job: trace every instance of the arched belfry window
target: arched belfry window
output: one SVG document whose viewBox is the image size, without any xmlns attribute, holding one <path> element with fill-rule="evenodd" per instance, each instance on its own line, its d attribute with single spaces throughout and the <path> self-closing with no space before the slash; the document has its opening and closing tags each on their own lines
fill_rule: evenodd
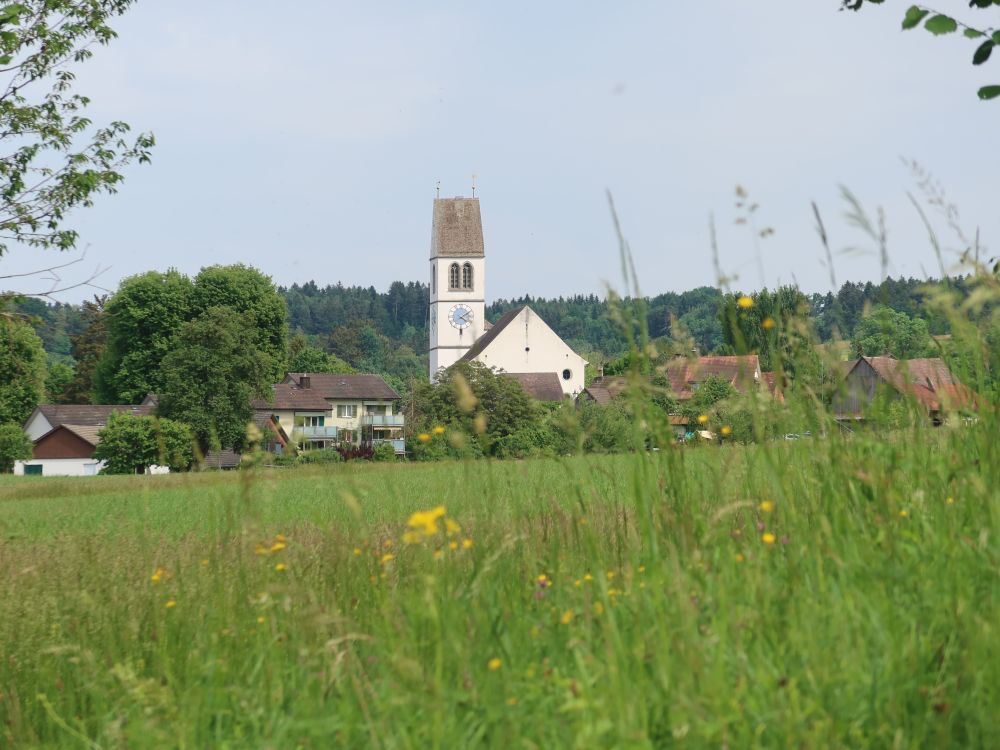
<svg viewBox="0 0 1000 750">
<path fill-rule="evenodd" d="M 473 266 L 469 263 L 465 263 L 462 268 L 462 288 L 466 290 L 473 290 Z"/>
<path fill-rule="evenodd" d="M 449 288 L 453 290 L 459 289 L 460 273 L 459 266 L 456 262 L 450 265 L 449 274 Z"/>
</svg>

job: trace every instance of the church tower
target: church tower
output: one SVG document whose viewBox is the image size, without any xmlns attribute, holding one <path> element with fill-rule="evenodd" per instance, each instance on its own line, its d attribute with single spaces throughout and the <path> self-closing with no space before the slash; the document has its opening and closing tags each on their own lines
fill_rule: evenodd
<svg viewBox="0 0 1000 750">
<path fill-rule="evenodd" d="M 430 379 L 434 380 L 439 369 L 448 367 L 460 359 L 484 332 L 486 323 L 484 286 L 485 258 L 482 224 L 478 198 L 457 197 L 449 199 L 434 199 L 432 234 L 430 254 L 430 299 L 429 340 Z"/>
</svg>

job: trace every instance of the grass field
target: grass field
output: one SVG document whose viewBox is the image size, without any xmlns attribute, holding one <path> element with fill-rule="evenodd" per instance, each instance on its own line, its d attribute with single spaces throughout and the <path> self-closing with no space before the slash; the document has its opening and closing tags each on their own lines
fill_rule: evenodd
<svg viewBox="0 0 1000 750">
<path fill-rule="evenodd" d="M 0 485 L 0 747 L 532 748 L 577 747 L 1000 747 L 1000 444 L 994 424 L 976 426 L 740 447 L 679 448 L 632 456 L 416 465 L 340 465 L 329 468 L 76 480 L 6 478 Z"/>
</svg>

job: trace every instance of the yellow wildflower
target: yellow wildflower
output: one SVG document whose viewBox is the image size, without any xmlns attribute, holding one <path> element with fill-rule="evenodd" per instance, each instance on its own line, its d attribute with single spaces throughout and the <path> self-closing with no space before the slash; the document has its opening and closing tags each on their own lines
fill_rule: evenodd
<svg viewBox="0 0 1000 750">
<path fill-rule="evenodd" d="M 385 539 L 382 545 L 386 548 L 390 548 L 394 545 L 392 539 Z"/>
<path fill-rule="evenodd" d="M 580 587 L 582 585 L 582 581 L 580 579 L 576 579 L 574 582 L 574 586 L 576 587 Z"/>
<path fill-rule="evenodd" d="M 720 432 L 723 437 L 729 437 L 732 433 L 732 428 L 727 425 L 721 428 Z"/>
<path fill-rule="evenodd" d="M 703 425 L 708 423 L 709 419 L 708 415 L 702 414 L 698 416 L 697 420 L 699 424 Z"/>
<path fill-rule="evenodd" d="M 151 577 L 151 582 L 155 584 L 160 582 L 165 574 L 164 569 L 158 567 L 154 572 Z"/>
<path fill-rule="evenodd" d="M 443 551 L 440 549 L 435 549 L 433 553 L 433 558 L 437 560 L 441 559 L 443 556 Z"/>
<path fill-rule="evenodd" d="M 451 540 L 448 545 L 450 550 L 454 551 L 458 550 L 459 546 L 459 543 L 455 540 Z"/>
<path fill-rule="evenodd" d="M 639 586 L 640 589 L 644 589 L 646 586 L 646 585 L 645 581 L 640 581 Z"/>
<path fill-rule="evenodd" d="M 955 502 L 954 498 L 949 496 L 945 501 L 947 505 L 953 505 Z"/>
<path fill-rule="evenodd" d="M 541 574 L 537 576 L 537 581 L 542 584 L 545 584 L 547 580 L 548 580 L 546 575 L 545 574 Z"/>
<path fill-rule="evenodd" d="M 909 514 L 907 510 L 904 509 L 899 511 L 899 517 L 902 518 L 907 518 Z"/>
<path fill-rule="evenodd" d="M 610 580 L 609 581 L 614 579 L 616 574 L 615 571 L 609 570 L 606 574 L 607 580 Z"/>
<path fill-rule="evenodd" d="M 207 559 L 201 559 L 200 563 L 202 567 L 207 567 L 209 564 L 209 560 Z"/>
<path fill-rule="evenodd" d="M 460 533 L 461 529 L 460 525 L 452 519 L 446 517 L 445 522 L 445 528 L 447 536 L 452 536 Z"/>
<path fill-rule="evenodd" d="M 172 599 L 166 601 L 164 606 L 168 609 L 172 608 L 176 606 L 176 601 Z"/>
<path fill-rule="evenodd" d="M 383 565 L 391 561 L 395 558 L 395 555 L 391 553 L 385 553 L 380 560 Z"/>
<path fill-rule="evenodd" d="M 420 542 L 421 537 L 419 533 L 415 531 L 410 530 L 403 533 L 402 538 L 403 542 L 407 544 L 412 544 Z"/>
<path fill-rule="evenodd" d="M 277 541 L 273 544 L 272 544 L 269 551 L 273 553 L 279 552 L 285 548 L 285 542 Z"/>
<path fill-rule="evenodd" d="M 592 581 L 593 577 L 590 573 L 586 573 L 583 578 L 584 581 Z"/>
<path fill-rule="evenodd" d="M 769 532 L 765 532 L 761 538 L 764 543 L 768 545 L 773 545 L 776 540 L 775 534 Z"/>
<path fill-rule="evenodd" d="M 743 562 L 745 558 L 743 554 L 739 553 L 738 552 L 735 556 L 736 561 L 739 562 Z"/>
<path fill-rule="evenodd" d="M 361 548 L 355 547 L 353 551 L 354 556 L 361 556 L 362 552 Z"/>
<path fill-rule="evenodd" d="M 599 601 L 594 603 L 593 607 L 594 611 L 597 615 L 603 614 L 604 610 L 603 604 Z"/>
<path fill-rule="evenodd" d="M 278 542 L 282 542 L 282 543 L 286 541 L 286 536 L 280 533 L 275 536 L 275 540 Z"/>
<path fill-rule="evenodd" d="M 572 608 L 564 612 L 561 617 L 560 621 L 562 625 L 568 625 L 572 621 L 574 614 Z"/>
<path fill-rule="evenodd" d="M 518 699 L 515 697 L 508 697 L 506 700 L 506 705 L 510 706 L 514 706 L 518 704 Z"/>
<path fill-rule="evenodd" d="M 462 548 L 467 550 L 472 548 L 475 544 L 471 538 L 465 538 L 462 543 Z"/>
<path fill-rule="evenodd" d="M 285 563 L 279 563 L 275 565 L 275 570 L 279 572 L 282 572 L 286 570 L 286 566 Z"/>
<path fill-rule="evenodd" d="M 429 442 L 431 438 L 430 434 L 426 433 L 420 433 L 417 437 L 420 442 L 425 443 Z"/>
<path fill-rule="evenodd" d="M 258 624 L 263 624 L 266 622 L 266 618 L 263 616 L 259 616 L 257 619 Z"/>
<path fill-rule="evenodd" d="M 446 511 L 444 506 L 438 506 L 433 509 L 428 511 L 419 511 L 412 514 L 407 523 L 410 528 L 420 531 L 427 536 L 431 536 L 439 533 L 438 520 L 445 516 Z"/>
<path fill-rule="evenodd" d="M 258 543 L 255 548 L 255 554 L 260 555 L 268 555 L 268 548 Z"/>
<path fill-rule="evenodd" d="M 767 316 L 762 322 L 762 326 L 765 330 L 769 330 L 775 327 L 776 324 L 773 318 Z"/>
<path fill-rule="evenodd" d="M 763 500 L 759 505 L 760 510 L 765 513 L 769 513 L 773 511 L 775 507 L 775 503 L 771 500 Z"/>
<path fill-rule="evenodd" d="M 502 660 L 496 657 L 489 659 L 487 665 L 490 671 L 495 671 L 501 668 L 502 664 Z"/>
<path fill-rule="evenodd" d="M 750 308 L 754 305 L 753 299 L 745 295 L 737 299 L 737 304 L 740 308 L 745 310 Z"/>
<path fill-rule="evenodd" d="M 643 565 L 640 565 L 638 568 L 638 572 L 640 573 L 644 573 L 646 569 L 647 568 Z"/>
<path fill-rule="evenodd" d="M 446 430 L 444 426 L 438 425 L 433 428 L 433 433 L 436 435 L 440 435 L 444 434 Z"/>
</svg>

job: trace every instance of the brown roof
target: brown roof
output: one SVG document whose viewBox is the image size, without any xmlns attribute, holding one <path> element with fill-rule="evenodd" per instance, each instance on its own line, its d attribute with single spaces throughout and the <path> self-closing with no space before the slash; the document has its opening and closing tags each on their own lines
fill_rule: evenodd
<svg viewBox="0 0 1000 750">
<path fill-rule="evenodd" d="M 560 383 L 559 374 L 552 372 L 550 373 L 500 373 L 505 376 L 518 381 L 529 396 L 539 401 L 561 402 L 565 397 Z"/>
<path fill-rule="evenodd" d="M 484 243 L 479 202 L 478 198 L 464 198 L 458 197 L 450 199 L 435 199 L 433 209 L 432 240 L 430 254 L 431 258 L 439 256 L 484 257 Z"/>
<path fill-rule="evenodd" d="M 928 410 L 937 411 L 943 408 L 974 408 L 979 402 L 979 395 L 956 379 L 941 358 L 928 358 L 905 360 L 897 360 L 891 357 L 863 357 L 882 379 L 899 392 L 912 394 Z"/>
<path fill-rule="evenodd" d="M 610 392 L 605 388 L 598 386 L 591 386 L 582 391 L 579 398 L 587 399 L 588 398 L 602 405 L 607 405 L 612 399 Z"/>
<path fill-rule="evenodd" d="M 363 399 L 392 400 L 399 399 L 400 395 L 380 376 L 367 374 L 288 373 L 284 381 L 273 386 L 274 399 L 272 405 L 261 399 L 254 402 L 255 409 L 308 410 L 329 410 L 329 400 L 350 400 Z M 309 377 L 309 387 L 302 387 L 302 377 Z"/>
<path fill-rule="evenodd" d="M 526 308 L 523 307 L 510 310 L 506 313 L 482 335 L 464 355 L 460 359 L 460 361 L 472 361 L 514 320 L 521 311 Z"/>
<path fill-rule="evenodd" d="M 98 433 L 104 426 L 78 425 L 64 424 L 60 426 L 66 430 L 71 432 L 95 447 L 99 442 Z"/>
<path fill-rule="evenodd" d="M 598 376 L 592 380 L 591 384 L 581 392 L 581 396 L 589 398 L 602 405 L 606 405 L 621 394 L 627 388 L 627 378 L 624 376 Z"/>
<path fill-rule="evenodd" d="M 210 451 L 204 456 L 203 466 L 207 468 L 226 469 L 230 469 L 237 468 L 241 462 L 241 455 L 230 449 L 225 449 L 220 451 Z"/>
<path fill-rule="evenodd" d="M 264 410 L 256 410 L 254 416 L 254 423 L 262 432 L 266 439 L 269 434 L 274 437 L 277 442 L 284 446 L 288 443 L 288 436 L 281 425 L 276 421 L 273 415 Z"/>
<path fill-rule="evenodd" d="M 779 387 L 777 380 L 777 373 L 773 372 L 762 372 L 761 375 L 762 381 L 767 388 L 772 397 L 773 397 L 780 402 L 784 402 L 784 396 L 782 391 Z"/>
<path fill-rule="evenodd" d="M 37 407 L 52 427 L 68 424 L 80 426 L 105 426 L 111 413 L 128 413 L 138 416 L 147 416 L 153 414 L 154 404 L 134 405 L 53 405 L 45 404 Z"/>
<path fill-rule="evenodd" d="M 692 385 L 702 382 L 709 377 L 717 377 L 729 383 L 739 392 L 754 382 L 754 375 L 759 372 L 759 360 L 757 355 L 746 355 L 744 356 L 711 356 L 701 357 L 696 360 L 677 359 L 666 366 L 666 373 L 670 381 L 672 391 L 679 400 L 689 400 L 693 395 Z"/>
</svg>

